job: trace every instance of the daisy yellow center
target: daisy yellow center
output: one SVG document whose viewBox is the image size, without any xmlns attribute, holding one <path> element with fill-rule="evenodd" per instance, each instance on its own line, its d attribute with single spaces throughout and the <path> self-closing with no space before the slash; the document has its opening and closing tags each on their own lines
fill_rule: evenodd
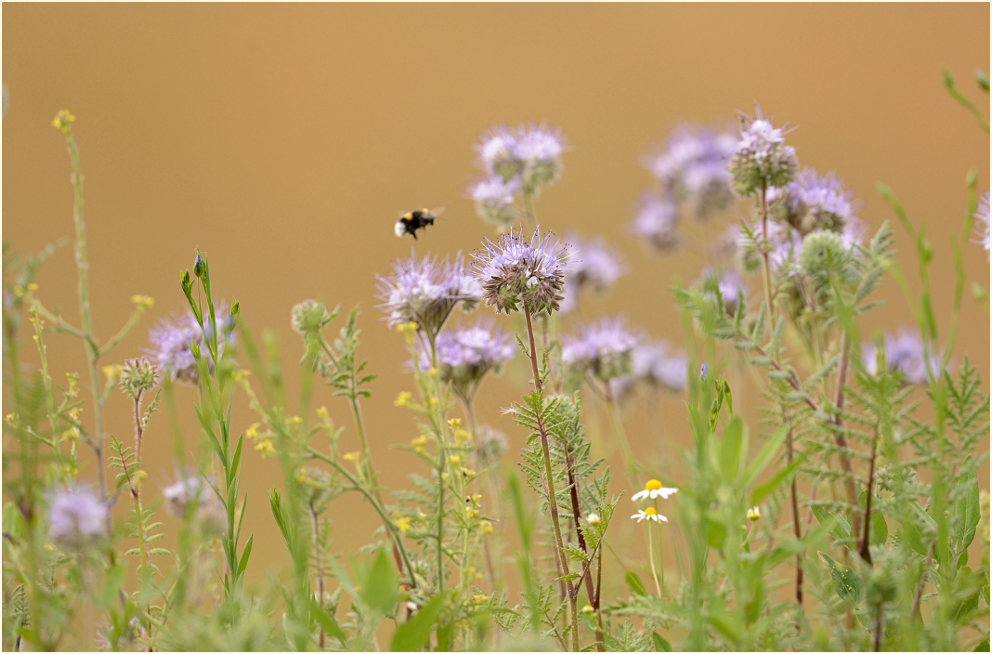
<svg viewBox="0 0 992 654">
<path fill-rule="evenodd" d="M 649 507 L 644 510 L 645 515 L 657 515 L 657 511 L 653 507 Z"/>
<path fill-rule="evenodd" d="M 651 491 L 654 490 L 659 490 L 664 487 L 659 480 L 655 479 L 650 479 L 645 485 L 645 490 Z"/>
</svg>

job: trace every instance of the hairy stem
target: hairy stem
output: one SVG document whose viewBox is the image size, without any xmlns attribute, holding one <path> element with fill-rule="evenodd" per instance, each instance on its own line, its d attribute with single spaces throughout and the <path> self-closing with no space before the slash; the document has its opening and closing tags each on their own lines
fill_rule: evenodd
<svg viewBox="0 0 992 654">
<path fill-rule="evenodd" d="M 317 602 L 319 607 L 323 610 L 324 594 L 324 578 L 322 560 L 320 549 L 319 528 L 319 516 L 312 502 L 309 507 L 312 526 L 312 545 L 314 553 L 314 558 L 316 562 L 317 596 Z M 323 650 L 325 646 L 325 634 L 322 626 L 319 626 L 318 637 L 319 647 Z"/>
</svg>

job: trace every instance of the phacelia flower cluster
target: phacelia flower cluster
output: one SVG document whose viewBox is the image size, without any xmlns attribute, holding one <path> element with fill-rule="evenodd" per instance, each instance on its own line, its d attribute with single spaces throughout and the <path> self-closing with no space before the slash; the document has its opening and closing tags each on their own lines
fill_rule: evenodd
<svg viewBox="0 0 992 654">
<path fill-rule="evenodd" d="M 162 495 L 165 500 L 166 507 L 170 514 L 179 519 L 185 519 L 189 514 L 200 527 L 210 531 L 221 531 L 224 525 L 225 511 L 219 499 L 203 478 L 195 476 L 189 476 L 180 479 L 175 483 L 162 489 Z"/>
<path fill-rule="evenodd" d="M 468 192 L 475 202 L 477 211 L 485 221 L 506 227 L 519 217 L 519 212 L 514 203 L 518 192 L 534 198 L 543 187 L 549 186 L 559 179 L 563 168 L 561 158 L 566 146 L 560 130 L 540 125 L 512 128 L 501 126 L 490 129 L 476 148 L 479 164 L 486 176 L 472 185 Z"/>
<path fill-rule="evenodd" d="M 974 215 L 975 222 L 974 227 L 974 242 L 980 244 L 988 253 L 990 250 L 990 194 L 987 190 L 979 199 L 977 210 Z"/>
<path fill-rule="evenodd" d="M 379 306 L 386 314 L 390 326 L 414 322 L 424 331 L 430 341 L 434 340 L 454 308 L 460 303 L 465 310 L 472 310 L 481 298 L 481 287 L 467 272 L 460 256 L 451 261 L 438 262 L 431 256 L 420 259 L 413 257 L 393 263 L 393 275 L 389 277 L 377 276 L 377 284 L 383 303 Z"/>
<path fill-rule="evenodd" d="M 888 334 L 884 336 L 883 344 L 885 364 L 888 370 L 902 372 L 904 383 L 915 384 L 927 384 L 927 357 L 929 360 L 929 370 L 935 374 L 940 374 L 941 366 L 940 357 L 932 351 L 926 358 L 923 342 L 918 334 L 902 329 L 896 335 Z M 878 373 L 879 356 L 875 345 L 865 344 L 862 349 L 863 361 L 867 373 L 874 375 Z"/>
<path fill-rule="evenodd" d="M 567 336 L 562 339 L 562 364 L 573 372 L 592 375 L 596 379 L 608 384 L 611 380 L 628 376 L 631 372 L 631 354 L 641 340 L 641 336 L 629 330 L 619 318 L 607 318 L 582 328 L 577 336 Z"/>
<path fill-rule="evenodd" d="M 625 271 L 619 256 L 613 249 L 607 247 L 601 239 L 583 240 L 572 236 L 567 239 L 572 249 L 571 255 L 566 267 L 566 285 L 560 311 L 564 313 L 574 310 L 578 302 L 578 295 L 584 287 L 599 292 L 604 291 L 611 287 Z"/>
<path fill-rule="evenodd" d="M 731 175 L 734 190 L 743 197 L 750 197 L 761 191 L 776 187 L 785 187 L 795 178 L 798 167 L 798 162 L 794 148 L 785 144 L 783 129 L 773 127 L 772 123 L 764 118 L 759 111 L 757 117 L 746 121 L 729 162 L 728 170 Z"/>
<path fill-rule="evenodd" d="M 665 341 L 641 341 L 632 349 L 630 357 L 630 374 L 610 380 L 610 390 L 614 397 L 623 398 L 633 391 L 640 383 L 651 388 L 658 388 L 680 393 L 685 387 L 688 364 L 688 359 L 684 354 L 672 351 Z"/>
<path fill-rule="evenodd" d="M 509 337 L 502 331 L 482 322 L 477 322 L 474 326 L 462 329 L 445 329 L 436 338 L 436 368 L 442 380 L 451 385 L 453 391 L 468 402 L 472 398 L 482 378 L 491 370 L 498 370 L 500 366 L 513 357 L 515 349 Z M 426 347 L 422 347 L 420 353 L 420 368 L 426 370 L 432 367 L 431 356 Z"/>
<path fill-rule="evenodd" d="M 482 297 L 486 304 L 493 307 L 499 312 L 510 313 L 523 308 L 526 312 L 551 314 L 559 309 L 563 296 L 567 263 L 570 258 L 570 247 L 562 243 L 550 233 L 542 236 L 539 227 L 529 239 L 525 238 L 522 231 L 503 234 L 495 241 L 485 240 L 482 247 L 474 253 L 473 273 L 482 290 Z"/>
<path fill-rule="evenodd" d="M 634 222 L 631 226 L 632 233 L 643 238 L 656 250 L 663 253 L 672 252 L 677 248 L 679 241 L 677 231 L 679 211 L 677 206 L 672 200 L 647 193 L 642 196 L 637 205 Z"/>
<path fill-rule="evenodd" d="M 202 327 L 190 311 L 161 321 L 149 331 L 150 348 L 146 352 L 158 367 L 173 380 L 196 383 L 197 377 L 196 362 L 190 346 L 195 344 L 205 356 L 209 357 L 204 346 L 204 332 L 210 329 L 209 324 Z M 233 320 L 226 308 L 217 310 L 216 321 L 222 332 L 220 343 L 221 353 L 226 345 L 233 340 Z"/>
<path fill-rule="evenodd" d="M 645 157 L 645 165 L 655 178 L 660 181 L 667 197 L 679 203 L 689 204 L 690 215 L 703 220 L 713 213 L 725 209 L 733 198 L 727 166 L 730 157 L 734 152 L 737 140 L 733 133 L 704 126 L 680 125 L 668 138 L 663 148 Z"/>
<path fill-rule="evenodd" d="M 783 189 L 776 188 L 769 191 L 769 202 L 773 204 L 781 196 L 781 201 L 777 207 L 777 213 L 780 218 L 804 235 L 816 230 L 827 230 L 835 232 L 842 232 L 845 226 L 854 219 L 854 206 L 851 193 L 845 190 L 841 181 L 832 173 L 820 177 L 814 169 L 806 168 L 801 171 L 791 183 Z"/>
<path fill-rule="evenodd" d="M 119 386 L 128 397 L 135 399 L 142 393 L 153 389 L 161 380 L 161 370 L 144 356 L 138 358 L 126 360 L 121 370 L 119 381 Z"/>
<path fill-rule="evenodd" d="M 49 526 L 48 533 L 53 542 L 65 548 L 77 547 L 98 539 L 104 535 L 108 513 L 108 506 L 91 492 L 82 488 L 58 492 L 52 497 L 48 516 Z"/>
</svg>

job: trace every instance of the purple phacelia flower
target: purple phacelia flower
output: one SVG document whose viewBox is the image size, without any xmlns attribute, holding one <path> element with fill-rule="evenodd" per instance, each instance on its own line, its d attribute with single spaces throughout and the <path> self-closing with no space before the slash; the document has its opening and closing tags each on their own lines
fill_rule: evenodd
<svg viewBox="0 0 992 654">
<path fill-rule="evenodd" d="M 688 365 L 688 358 L 683 354 L 672 352 L 664 341 L 644 341 L 635 345 L 630 354 L 630 370 L 628 374 L 610 380 L 610 390 L 614 397 L 621 398 L 633 391 L 639 383 L 654 388 L 661 388 L 676 392 L 681 392 L 685 388 Z"/>
<path fill-rule="evenodd" d="M 514 178 L 507 181 L 496 174 L 473 184 L 469 189 L 469 193 L 475 204 L 477 214 L 484 220 L 499 227 L 506 227 L 518 219 L 519 212 L 514 202 L 515 194 L 520 190 L 520 182 Z"/>
<path fill-rule="evenodd" d="M 565 280 L 565 269 L 569 256 L 569 246 L 562 243 L 550 233 L 542 237 L 539 227 L 527 242 L 522 231 L 503 234 L 494 242 L 486 238 L 482 247 L 473 254 L 474 260 L 473 273 L 482 289 L 482 297 L 487 305 L 494 307 L 499 312 L 511 313 L 521 308 L 532 313 L 544 312 L 549 315 L 560 308 Z"/>
<path fill-rule="evenodd" d="M 162 494 L 166 502 L 167 509 L 175 518 L 186 519 L 188 511 L 193 511 L 192 516 L 200 526 L 210 531 L 222 531 L 224 522 L 225 512 L 220 500 L 210 487 L 205 479 L 193 476 L 189 476 L 180 479 L 175 483 L 162 489 Z"/>
<path fill-rule="evenodd" d="M 670 252 L 676 249 L 679 241 L 676 230 L 678 221 L 678 207 L 671 200 L 655 196 L 651 194 L 644 194 L 638 204 L 635 220 L 630 230 L 636 235 L 645 238 L 650 245 L 661 252 Z"/>
<path fill-rule="evenodd" d="M 732 316 L 737 312 L 739 298 L 746 297 L 746 289 L 740 276 L 736 271 L 730 270 L 718 274 L 711 268 L 707 267 L 702 271 L 701 280 L 704 289 L 709 285 L 718 292 L 726 313 Z"/>
<path fill-rule="evenodd" d="M 941 366 L 940 356 L 933 352 L 929 354 L 929 367 L 925 359 L 923 343 L 919 335 L 903 328 L 896 335 L 886 334 L 883 343 L 886 366 L 889 370 L 902 372 L 904 383 L 915 384 L 927 384 L 927 367 L 934 374 L 940 374 Z M 872 375 L 878 374 L 878 358 L 875 345 L 866 344 L 862 346 L 863 361 L 866 372 Z"/>
<path fill-rule="evenodd" d="M 541 188 L 554 182 L 560 177 L 562 169 L 561 155 L 566 147 L 560 130 L 544 126 L 531 125 L 512 129 L 503 126 L 490 129 L 476 148 L 482 168 L 490 175 L 498 177 L 505 181 L 518 180 L 523 191 L 529 194 L 536 194 Z"/>
<path fill-rule="evenodd" d="M 815 170 L 807 168 L 801 171 L 791 183 L 783 189 L 778 188 L 770 190 L 768 197 L 770 203 L 781 197 L 778 214 L 803 235 L 819 229 L 841 232 L 848 223 L 854 219 L 854 206 L 852 202 L 852 194 L 844 189 L 841 181 L 832 173 L 820 177 Z"/>
<path fill-rule="evenodd" d="M 459 255 L 452 261 L 439 262 L 430 256 L 419 259 L 412 256 L 408 259 L 394 261 L 393 266 L 393 275 L 389 277 L 377 276 L 377 284 L 382 302 L 379 306 L 386 314 L 390 326 L 413 322 L 424 331 L 430 342 L 434 341 L 442 326 L 456 306 L 460 304 L 469 311 L 480 301 L 481 287 L 466 271 L 463 259 Z"/>
<path fill-rule="evenodd" d="M 501 365 L 513 357 L 515 348 L 508 336 L 502 331 L 480 321 L 471 327 L 460 329 L 445 329 L 438 335 L 435 348 L 436 354 L 436 368 L 443 382 L 449 383 L 454 391 L 467 402 L 471 400 L 483 377 L 491 370 L 498 370 Z M 431 354 L 425 346 L 420 348 L 420 364 L 422 371 L 432 367 Z"/>
<path fill-rule="evenodd" d="M 605 245 L 601 239 L 582 240 L 570 235 L 567 240 L 573 248 L 570 259 L 566 266 L 566 284 L 560 310 L 564 314 L 575 309 L 581 289 L 586 287 L 598 292 L 604 291 L 614 284 L 618 278 L 624 274 L 625 270 L 618 253 Z"/>
<path fill-rule="evenodd" d="M 631 373 L 631 353 L 641 341 L 641 335 L 628 329 L 620 318 L 611 319 L 607 318 L 582 328 L 577 336 L 567 336 L 562 339 L 562 364 L 573 371 L 581 373 L 589 373 L 595 378 L 608 384 L 612 379 L 626 376 Z"/>
<path fill-rule="evenodd" d="M 210 334 L 209 322 L 201 327 L 190 311 L 162 320 L 149 331 L 150 348 L 145 351 L 154 361 L 160 370 L 169 375 L 170 379 L 193 383 L 197 382 L 197 371 L 196 362 L 190 346 L 194 343 L 200 350 L 203 356 L 209 357 L 208 351 L 204 344 L 205 333 Z M 234 322 L 227 309 L 222 307 L 216 311 L 216 321 L 223 335 L 219 343 L 221 354 L 225 345 L 233 341 L 233 332 Z M 211 368 L 213 362 L 208 362 Z"/>
<path fill-rule="evenodd" d="M 669 136 L 663 148 L 645 157 L 645 165 L 662 184 L 667 194 L 678 202 L 688 201 L 692 207 L 692 215 L 703 220 L 712 213 L 726 208 L 734 196 L 730 187 L 731 177 L 726 167 L 738 141 L 734 134 L 705 127 L 682 125 Z"/>
<path fill-rule="evenodd" d="M 728 166 L 734 190 L 743 197 L 749 197 L 762 190 L 774 187 L 784 187 L 790 183 L 796 174 L 798 163 L 794 149 L 790 146 L 785 145 L 783 129 L 773 127 L 770 121 L 766 120 L 759 110 L 756 119 L 745 119 L 740 136 Z"/>
<path fill-rule="evenodd" d="M 986 251 L 990 252 L 990 194 L 987 190 L 979 199 L 977 207 L 977 211 L 973 214 L 975 220 L 973 237 L 973 241 L 983 246 Z"/>
<path fill-rule="evenodd" d="M 108 513 L 108 506 L 89 490 L 74 489 L 56 493 L 52 498 L 48 516 L 49 524 L 48 536 L 57 544 L 63 547 L 78 546 L 97 539 L 104 535 Z"/>
</svg>

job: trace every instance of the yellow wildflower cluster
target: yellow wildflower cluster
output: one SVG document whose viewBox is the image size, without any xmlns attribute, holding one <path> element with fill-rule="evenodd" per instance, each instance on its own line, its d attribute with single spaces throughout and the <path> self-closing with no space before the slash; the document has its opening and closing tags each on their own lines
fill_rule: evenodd
<svg viewBox="0 0 992 654">
<path fill-rule="evenodd" d="M 132 303 L 136 306 L 137 311 L 141 313 L 153 307 L 155 301 L 152 297 L 140 294 L 135 294 L 130 298 Z"/>
<path fill-rule="evenodd" d="M 114 385 L 119 381 L 123 370 L 123 366 L 119 364 L 110 364 L 102 367 L 102 371 L 107 378 L 109 384 Z"/>
<path fill-rule="evenodd" d="M 422 434 L 416 438 L 412 439 L 411 444 L 417 452 L 422 452 L 428 440 L 426 436 Z"/>
<path fill-rule="evenodd" d="M 80 433 L 80 430 L 78 426 L 80 419 L 80 415 L 82 410 L 82 406 L 75 406 L 67 412 L 67 417 L 71 426 L 62 433 L 62 440 L 73 440 L 79 437 Z"/>
<path fill-rule="evenodd" d="M 404 533 L 410 529 L 411 525 L 411 518 L 404 516 L 400 516 L 395 518 L 395 524 L 398 530 L 402 533 Z"/>
<path fill-rule="evenodd" d="M 316 414 L 320 420 L 325 421 L 329 420 L 329 413 L 326 407 L 322 405 L 316 410 Z"/>
<path fill-rule="evenodd" d="M 71 127 L 77 118 L 69 111 L 64 109 L 59 111 L 53 119 L 51 125 L 67 136 L 71 133 Z"/>
<path fill-rule="evenodd" d="M 258 451 L 263 459 L 267 458 L 275 454 L 275 449 L 271 439 L 265 438 L 257 443 L 254 448 L 257 452 Z"/>
<path fill-rule="evenodd" d="M 343 460 L 351 462 L 355 462 L 359 461 L 361 457 L 361 453 L 357 451 L 352 451 L 342 455 Z"/>
<path fill-rule="evenodd" d="M 72 372 L 67 372 L 66 375 L 68 386 L 66 392 L 66 396 L 71 399 L 76 398 L 79 393 L 79 381 L 80 377 L 78 373 Z"/>
<path fill-rule="evenodd" d="M 246 381 L 249 376 L 251 375 L 251 371 L 246 369 L 240 369 L 233 372 L 232 376 L 234 381 L 238 383 L 242 383 Z"/>
<path fill-rule="evenodd" d="M 417 331 L 419 327 L 418 323 L 412 321 L 404 322 L 396 325 L 395 329 L 398 333 L 405 334 L 411 334 Z"/>
<path fill-rule="evenodd" d="M 394 406 L 399 407 L 404 407 L 408 406 L 412 398 L 412 394 L 407 391 L 401 391 L 398 395 L 394 402 Z"/>
</svg>

